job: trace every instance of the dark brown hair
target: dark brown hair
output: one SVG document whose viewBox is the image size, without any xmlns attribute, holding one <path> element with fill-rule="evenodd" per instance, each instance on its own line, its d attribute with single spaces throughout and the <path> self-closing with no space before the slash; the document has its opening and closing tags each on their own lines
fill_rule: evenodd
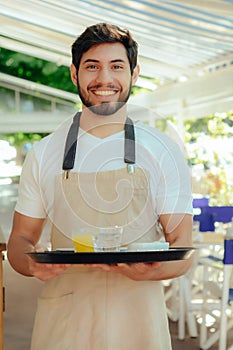
<svg viewBox="0 0 233 350">
<path fill-rule="evenodd" d="M 105 23 L 101 23 L 87 27 L 85 31 L 76 39 L 72 46 L 72 62 L 76 68 L 77 72 L 79 68 L 81 58 L 83 54 L 89 50 L 92 46 L 97 45 L 103 43 L 113 43 L 118 42 L 123 44 L 126 50 L 127 56 L 129 61 L 131 73 L 132 74 L 135 67 L 136 67 L 137 63 L 138 46 L 136 41 L 134 41 L 129 31 L 125 29 L 122 29 L 117 26 L 111 24 Z"/>
</svg>

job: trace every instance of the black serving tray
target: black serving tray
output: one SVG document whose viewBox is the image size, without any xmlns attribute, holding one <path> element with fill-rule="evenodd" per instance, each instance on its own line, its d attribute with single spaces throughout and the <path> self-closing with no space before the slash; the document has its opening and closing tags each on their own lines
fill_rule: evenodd
<svg viewBox="0 0 233 350">
<path fill-rule="evenodd" d="M 192 255 L 196 248 L 187 248 L 171 248 L 167 250 L 145 251 L 135 251 L 113 252 L 78 252 L 63 250 L 50 251 L 42 252 L 27 252 L 35 262 L 41 263 L 62 264 L 106 264 L 129 263 L 137 263 L 141 262 L 148 263 L 160 261 L 166 261 L 181 260 L 188 259 Z"/>
</svg>

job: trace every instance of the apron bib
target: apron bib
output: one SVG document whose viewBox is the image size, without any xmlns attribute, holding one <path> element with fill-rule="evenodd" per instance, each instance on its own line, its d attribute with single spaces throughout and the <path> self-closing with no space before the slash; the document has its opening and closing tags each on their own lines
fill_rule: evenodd
<svg viewBox="0 0 233 350">
<path fill-rule="evenodd" d="M 45 283 L 38 305 L 33 333 L 31 350 L 143 350 L 171 350 L 171 344 L 162 283 L 154 281 L 134 281 L 119 274 L 92 269 L 87 266 L 75 265 L 59 276 Z M 127 118 L 125 133 L 125 161 L 128 165 L 122 169 L 97 173 L 68 173 L 74 166 L 80 114 L 75 116 L 67 138 L 63 167 L 65 174 L 57 178 L 62 190 L 55 204 L 55 215 L 51 235 L 52 249 L 73 247 L 71 236 L 72 226 L 79 228 L 89 225 L 94 226 L 108 226 L 117 225 L 124 227 L 123 243 L 138 241 L 150 242 L 159 238 L 154 211 L 152 205 L 148 174 L 145 170 L 135 167 L 134 131 L 132 122 Z M 64 227 L 61 219 L 67 216 L 71 218 L 69 226 Z"/>
</svg>

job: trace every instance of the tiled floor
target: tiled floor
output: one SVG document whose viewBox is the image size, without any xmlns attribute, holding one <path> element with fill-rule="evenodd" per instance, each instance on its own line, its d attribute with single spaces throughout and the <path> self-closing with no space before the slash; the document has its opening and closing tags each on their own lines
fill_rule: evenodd
<svg viewBox="0 0 233 350">
<path fill-rule="evenodd" d="M 178 324 L 179 323 L 170 321 L 170 331 L 172 335 L 172 344 L 173 350 L 195 350 L 200 349 L 199 344 L 199 338 L 191 338 L 187 336 L 186 337 L 185 339 L 181 341 L 181 340 L 178 339 Z M 210 350 L 217 350 L 217 347 L 212 347 L 212 349 Z"/>
<path fill-rule="evenodd" d="M 32 328 L 34 315 L 36 307 L 37 298 L 40 293 L 42 283 L 36 279 L 24 277 L 16 273 L 10 266 L 7 260 L 3 262 L 4 283 L 6 298 L 6 309 L 4 316 L 5 350 L 29 350 L 30 339 Z M 2 228 L 5 239 L 8 240 L 12 220 L 12 216 L 17 196 L 17 186 L 0 186 L 0 224 Z M 199 338 L 192 339 L 186 335 L 185 341 L 180 341 L 178 338 L 178 326 L 177 322 L 170 322 L 170 329 L 172 337 L 173 350 L 195 350 L 199 349 Z M 229 344 L 233 344 L 233 332 L 229 334 L 228 340 Z M 218 348 L 217 343 L 214 347 L 213 345 L 210 350 L 217 350 Z"/>
<path fill-rule="evenodd" d="M 184 340 L 179 340 L 178 337 L 178 326 L 177 322 L 170 322 L 170 331 L 172 335 L 172 344 L 173 350 L 196 350 L 200 349 L 199 344 L 199 337 L 197 338 L 190 338 L 187 334 Z M 217 343 L 208 350 L 218 350 L 218 345 Z"/>
<path fill-rule="evenodd" d="M 190 338 L 190 337 L 186 335 L 185 339 L 181 341 L 181 340 L 178 339 L 178 324 L 173 322 L 170 322 L 170 329 L 172 336 L 172 340 L 173 350 L 196 350 L 200 349 L 199 344 L 199 337 L 197 338 Z M 227 349 L 232 350 L 233 348 L 233 330 L 231 329 L 232 330 L 228 332 Z M 210 350 L 218 350 L 218 342 L 216 342 L 213 346 L 208 349 Z"/>
</svg>

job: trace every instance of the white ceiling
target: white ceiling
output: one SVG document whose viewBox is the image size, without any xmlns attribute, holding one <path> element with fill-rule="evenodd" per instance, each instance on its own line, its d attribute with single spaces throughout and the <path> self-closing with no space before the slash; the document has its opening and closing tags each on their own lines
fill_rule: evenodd
<svg viewBox="0 0 233 350">
<path fill-rule="evenodd" d="M 63 65 L 70 65 L 70 47 L 75 38 L 89 25 L 102 21 L 110 22 L 130 30 L 139 45 L 139 60 L 142 76 L 160 79 L 161 85 L 152 93 L 141 98 L 140 103 L 156 109 L 160 103 L 164 105 L 167 95 L 171 104 L 173 100 L 172 94 L 176 88 L 180 95 L 174 98 L 181 100 L 178 110 L 182 109 L 182 105 L 189 103 L 187 97 L 183 97 L 186 87 L 191 85 L 189 90 L 191 94 L 200 87 L 204 78 L 206 88 L 201 92 L 216 104 L 216 97 L 220 101 L 223 91 L 208 91 L 216 78 L 216 86 L 224 74 L 226 81 L 224 98 L 228 99 L 227 105 L 223 104 L 221 108 L 233 108 L 233 102 L 231 98 L 233 89 L 233 0 L 160 0 L 135 1 L 127 0 L 106 1 L 94 0 L 0 0 L 0 43 L 2 47 L 24 53 Z M 141 80 L 140 85 L 145 81 Z"/>
</svg>

